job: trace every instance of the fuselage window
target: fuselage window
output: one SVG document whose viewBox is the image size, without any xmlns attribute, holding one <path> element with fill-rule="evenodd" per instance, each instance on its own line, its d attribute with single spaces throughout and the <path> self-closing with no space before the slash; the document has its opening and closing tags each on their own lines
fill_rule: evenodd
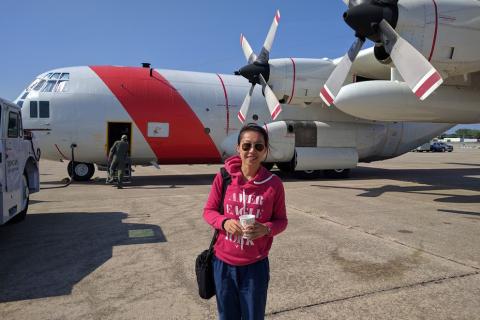
<svg viewBox="0 0 480 320">
<path fill-rule="evenodd" d="M 36 101 L 30 101 L 30 118 L 37 118 L 38 116 L 38 102 Z"/>
<path fill-rule="evenodd" d="M 39 101 L 39 117 L 42 118 L 48 118 L 50 117 L 49 110 L 49 101 Z"/>
<path fill-rule="evenodd" d="M 19 129 L 18 122 L 18 114 L 14 112 L 9 112 L 8 127 L 8 138 L 17 138 L 18 136 Z"/>
</svg>

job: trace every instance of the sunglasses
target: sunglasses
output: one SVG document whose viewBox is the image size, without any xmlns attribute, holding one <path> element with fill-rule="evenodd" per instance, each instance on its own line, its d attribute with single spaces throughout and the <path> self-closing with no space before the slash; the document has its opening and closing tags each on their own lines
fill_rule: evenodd
<svg viewBox="0 0 480 320">
<path fill-rule="evenodd" d="M 244 151 L 248 151 L 251 150 L 252 146 L 254 147 L 256 151 L 260 152 L 264 150 L 265 149 L 265 145 L 262 143 L 254 143 L 256 144 L 248 143 L 244 143 L 241 145 L 241 149 Z"/>
</svg>

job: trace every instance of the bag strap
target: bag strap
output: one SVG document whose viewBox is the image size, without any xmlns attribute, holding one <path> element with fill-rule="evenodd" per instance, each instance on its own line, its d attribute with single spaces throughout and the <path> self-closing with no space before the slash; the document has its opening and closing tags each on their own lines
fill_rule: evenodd
<svg viewBox="0 0 480 320">
<path fill-rule="evenodd" d="M 219 205 L 218 211 L 222 216 L 224 213 L 224 200 L 226 192 L 226 190 L 228 186 L 231 182 L 231 177 L 224 167 L 223 166 L 220 170 L 222 178 L 222 188 L 221 199 Z M 219 231 L 220 230 L 216 229 L 211 241 L 209 248 L 209 251 L 212 251 L 215 243 L 218 237 Z"/>
</svg>

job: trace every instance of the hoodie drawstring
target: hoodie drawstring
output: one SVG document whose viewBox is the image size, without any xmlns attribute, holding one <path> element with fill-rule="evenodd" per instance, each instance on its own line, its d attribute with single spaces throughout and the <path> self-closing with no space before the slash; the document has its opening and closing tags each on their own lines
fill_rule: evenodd
<svg viewBox="0 0 480 320">
<path fill-rule="evenodd" d="M 246 213 L 246 198 L 245 189 L 242 189 L 243 197 L 243 215 L 247 214 Z M 241 250 L 243 250 L 244 240 L 244 238 L 242 234 L 241 241 Z"/>
</svg>

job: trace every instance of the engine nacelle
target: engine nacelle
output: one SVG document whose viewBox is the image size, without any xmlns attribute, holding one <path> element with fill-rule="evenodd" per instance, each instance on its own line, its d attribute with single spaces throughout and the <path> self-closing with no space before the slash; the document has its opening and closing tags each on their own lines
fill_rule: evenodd
<svg viewBox="0 0 480 320">
<path fill-rule="evenodd" d="M 270 67 L 270 75 L 268 83 L 281 103 L 294 104 L 299 104 L 316 102 L 321 103 L 319 93 L 321 88 L 328 78 L 335 67 L 333 60 L 322 59 L 284 58 L 282 59 L 272 59 L 269 61 Z"/>
<path fill-rule="evenodd" d="M 269 142 L 270 148 L 265 162 L 286 164 L 289 170 L 311 170 L 334 169 L 343 169 L 352 168 L 357 165 L 359 157 L 356 144 L 356 132 L 364 130 L 349 123 L 334 122 L 330 123 L 326 123 L 315 121 L 277 121 L 266 125 L 270 140 Z M 236 154 L 237 134 L 231 134 L 222 144 L 223 154 L 224 158 L 231 156 Z"/>
<path fill-rule="evenodd" d="M 339 110 L 356 117 L 370 120 L 383 121 L 401 121 L 447 123 L 480 123 L 480 110 L 478 101 L 480 101 L 480 91 L 468 87 L 442 86 L 426 100 L 422 101 L 418 100 L 405 83 L 392 81 L 366 81 L 347 85 L 343 87 L 335 101 L 335 105 Z"/>
<path fill-rule="evenodd" d="M 415 47 L 440 70 L 446 75 L 453 76 L 480 70 L 480 61 L 478 54 L 480 47 L 480 22 L 478 18 L 480 14 L 480 5 L 479 1 L 451 0 L 434 1 L 428 0 L 403 0 L 398 3 L 399 13 L 396 29 L 402 37 Z"/>
</svg>

